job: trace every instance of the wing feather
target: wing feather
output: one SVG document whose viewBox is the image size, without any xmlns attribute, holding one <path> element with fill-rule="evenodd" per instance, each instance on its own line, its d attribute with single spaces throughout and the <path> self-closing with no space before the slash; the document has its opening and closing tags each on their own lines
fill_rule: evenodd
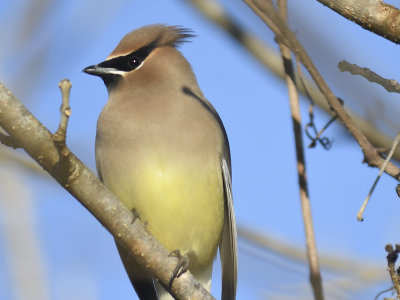
<svg viewBox="0 0 400 300">
<path fill-rule="evenodd" d="M 221 242 L 220 247 L 220 253 L 222 269 L 222 300 L 234 300 L 236 297 L 237 273 L 237 239 L 236 222 L 234 213 L 230 170 L 226 159 L 223 157 L 221 162 L 225 196 L 224 213 L 224 222 Z"/>
</svg>

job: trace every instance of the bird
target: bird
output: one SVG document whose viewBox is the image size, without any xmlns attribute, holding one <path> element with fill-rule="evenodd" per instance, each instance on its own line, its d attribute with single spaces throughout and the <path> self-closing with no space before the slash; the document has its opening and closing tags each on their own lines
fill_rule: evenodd
<svg viewBox="0 0 400 300">
<path fill-rule="evenodd" d="M 219 248 L 222 268 L 222 287 L 221 300 L 231 300 L 236 298 L 237 273 L 237 237 L 232 195 L 230 148 L 225 128 L 216 110 L 204 96 L 199 87 L 191 66 L 178 49 L 180 45 L 194 37 L 193 32 L 185 27 L 155 24 L 141 27 L 125 35 L 117 46 L 103 62 L 85 68 L 82 72 L 100 77 L 104 81 L 109 97 L 98 118 L 95 145 L 96 168 L 100 179 L 128 209 L 133 211 L 163 246 L 182 260 L 181 271 L 185 271 L 185 265 L 197 280 L 210 292 L 213 263 Z M 173 298 L 166 288 L 144 268 L 122 247 L 116 242 L 122 262 L 139 299 L 154 299 L 165 300 Z"/>
</svg>

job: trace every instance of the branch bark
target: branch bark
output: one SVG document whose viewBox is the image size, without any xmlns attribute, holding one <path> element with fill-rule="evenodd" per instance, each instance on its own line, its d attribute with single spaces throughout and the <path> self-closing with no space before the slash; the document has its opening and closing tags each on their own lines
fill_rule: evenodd
<svg viewBox="0 0 400 300">
<path fill-rule="evenodd" d="M 150 234 L 139 220 L 133 218 L 133 214 L 101 183 L 95 174 L 91 171 L 64 145 L 60 146 L 49 131 L 13 96 L 9 90 L 0 83 L 0 125 L 12 138 L 18 146 L 22 148 L 61 185 L 95 216 L 98 221 L 114 236 L 118 243 L 133 255 L 138 263 L 149 270 L 163 283 L 167 286 L 178 260 L 169 256 L 169 252 Z M 175 279 L 171 290 L 175 297 L 182 299 L 215 299 L 197 281 L 188 271 L 181 276 Z"/>
<path fill-rule="evenodd" d="M 393 79 L 387 79 L 382 77 L 368 68 L 363 68 L 355 64 L 351 64 L 344 60 L 343 60 L 338 63 L 338 67 L 341 72 L 348 72 L 354 75 L 359 75 L 371 82 L 379 84 L 389 92 L 396 93 L 400 94 L 400 83 L 399 83 Z"/>
<path fill-rule="evenodd" d="M 400 10 L 395 7 L 378 0 L 316 0 L 319 2 L 333 10 L 347 19 L 359 25 L 365 29 L 383 37 L 388 40 L 400 45 Z"/>
</svg>

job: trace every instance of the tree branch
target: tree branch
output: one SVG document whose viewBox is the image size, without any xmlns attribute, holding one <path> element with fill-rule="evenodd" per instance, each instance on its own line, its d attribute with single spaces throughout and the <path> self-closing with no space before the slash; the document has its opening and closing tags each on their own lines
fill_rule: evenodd
<svg viewBox="0 0 400 300">
<path fill-rule="evenodd" d="M 368 68 L 362 68 L 355 64 L 351 64 L 344 60 L 338 63 L 338 67 L 341 72 L 349 72 L 353 75 L 359 75 L 371 82 L 379 84 L 389 92 L 395 93 L 399 93 L 400 95 L 400 84 L 396 81 L 393 79 L 386 79 L 377 74 Z"/>
<path fill-rule="evenodd" d="M 133 214 L 99 181 L 96 175 L 92 172 L 66 147 L 59 147 L 54 140 L 54 136 L 12 95 L 10 91 L 0 83 L 0 125 L 12 138 L 21 147 L 61 185 L 95 216 L 100 223 L 113 235 L 120 245 L 135 257 L 136 261 L 155 275 L 166 287 L 177 263 L 177 259 L 169 256 L 169 252 L 150 234 L 139 220 L 133 218 Z M 190 271 L 175 279 L 172 288 L 173 295 L 180 299 L 214 299 L 197 281 L 190 273 Z"/>
<path fill-rule="evenodd" d="M 285 75 L 288 88 L 289 100 L 293 126 L 296 150 L 297 168 L 298 178 L 300 193 L 300 198 L 306 241 L 306 245 L 309 268 L 309 276 L 315 300 L 324 300 L 322 281 L 319 265 L 316 243 L 311 210 L 311 204 L 309 196 L 305 157 L 304 152 L 304 143 L 302 137 L 302 129 L 301 116 L 299 102 L 299 97 L 295 83 L 295 74 L 290 49 L 286 46 L 278 42 L 280 49 L 286 76 Z M 278 8 L 283 20 L 287 23 L 287 4 L 286 0 L 277 0 Z"/>
<path fill-rule="evenodd" d="M 319 2 L 328 7 L 349 20 L 359 25 L 365 29 L 383 37 L 388 40 L 400 45 L 400 10 L 395 7 L 378 0 L 316 0 Z"/>
<path fill-rule="evenodd" d="M 262 1 L 258 0 L 243 0 L 268 26 L 272 23 L 271 29 L 277 37 L 278 41 L 288 46 L 295 54 L 310 74 L 317 86 L 323 94 L 331 108 L 335 111 L 343 124 L 359 144 L 364 155 L 364 159 L 370 166 L 374 166 L 380 168 L 384 165 L 384 160 L 380 155 L 378 151 L 355 124 L 347 112 L 326 83 L 314 65 L 312 61 L 296 37 L 285 24 L 277 12 L 271 0 L 266 0 Z M 386 169 L 386 173 L 399 180 L 400 170 L 397 166 L 389 162 Z"/>
</svg>

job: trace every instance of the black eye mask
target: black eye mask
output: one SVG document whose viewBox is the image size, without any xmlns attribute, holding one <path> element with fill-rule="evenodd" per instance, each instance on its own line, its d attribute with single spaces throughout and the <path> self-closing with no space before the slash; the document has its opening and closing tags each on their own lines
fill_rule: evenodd
<svg viewBox="0 0 400 300">
<path fill-rule="evenodd" d="M 104 68 L 112 68 L 124 72 L 128 72 L 137 69 L 151 52 L 155 47 L 152 45 L 148 45 L 137 50 L 127 55 L 123 56 L 119 56 L 105 61 L 99 64 L 98 66 Z"/>
</svg>

